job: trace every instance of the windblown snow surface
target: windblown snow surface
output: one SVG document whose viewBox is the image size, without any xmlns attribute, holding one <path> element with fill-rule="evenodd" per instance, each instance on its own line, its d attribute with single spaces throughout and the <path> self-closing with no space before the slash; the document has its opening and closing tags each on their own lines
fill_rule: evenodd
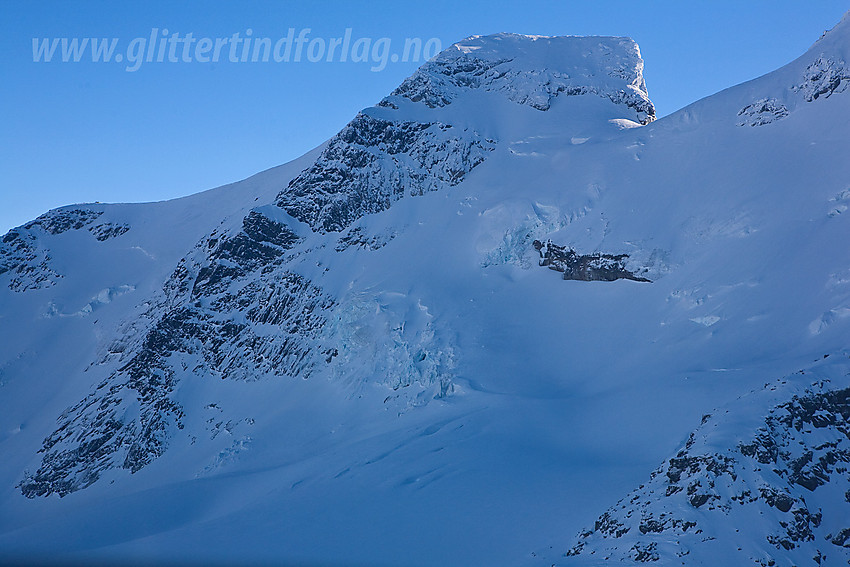
<svg viewBox="0 0 850 567">
<path fill-rule="evenodd" d="M 647 94 L 638 47 L 629 38 L 496 35 L 470 38 L 439 54 L 376 106 L 364 110 L 333 139 L 295 161 L 231 185 L 175 201 L 124 205 L 84 204 L 57 209 L 3 236 L 0 252 L 0 556 L 9 561 L 428 566 L 535 566 L 654 562 L 665 565 L 847 565 L 850 550 L 850 16 L 800 58 L 773 73 L 709 97 L 658 121 Z"/>
</svg>

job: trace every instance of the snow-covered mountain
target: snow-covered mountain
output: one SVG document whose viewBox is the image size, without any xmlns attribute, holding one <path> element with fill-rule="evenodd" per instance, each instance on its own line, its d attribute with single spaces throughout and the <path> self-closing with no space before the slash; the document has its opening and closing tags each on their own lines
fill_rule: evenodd
<svg viewBox="0 0 850 567">
<path fill-rule="evenodd" d="M 3 236 L 0 255 L 0 558 L 59 561 L 143 561 L 352 565 L 598 565 L 610 560 L 692 565 L 846 565 L 850 557 L 850 255 L 850 17 L 846 17 L 801 57 L 776 72 L 732 88 L 657 121 L 644 83 L 639 48 L 630 38 L 478 35 L 454 45 L 422 67 L 375 107 L 365 109 L 331 140 L 301 158 L 243 181 L 172 202 L 123 205 L 87 204 L 59 208 Z"/>
</svg>

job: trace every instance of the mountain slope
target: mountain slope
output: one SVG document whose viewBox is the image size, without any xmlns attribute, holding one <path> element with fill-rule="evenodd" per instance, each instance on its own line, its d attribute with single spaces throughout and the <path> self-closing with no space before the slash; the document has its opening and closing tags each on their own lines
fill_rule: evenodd
<svg viewBox="0 0 850 567">
<path fill-rule="evenodd" d="M 729 435 L 708 436 L 709 421 L 681 448 L 703 416 L 729 404 L 746 423 L 767 427 L 777 444 L 802 442 L 823 453 L 822 440 L 767 414 L 817 396 L 831 400 L 849 385 L 842 359 L 850 313 L 846 204 L 850 201 L 848 58 L 850 27 L 846 18 L 795 63 L 654 122 L 636 44 L 625 38 L 550 38 L 506 34 L 469 38 L 427 63 L 377 106 L 363 111 L 336 136 L 300 160 L 227 187 L 173 202 L 139 205 L 82 205 L 56 210 L 6 235 L 0 250 L 0 377 L 1 485 L 0 549 L 10 556 L 43 553 L 64 559 L 266 561 L 448 565 L 595 562 L 599 556 L 669 560 L 680 550 L 670 538 L 690 538 L 684 564 L 705 564 L 719 548 L 733 560 L 790 561 L 821 552 L 821 564 L 842 564 L 842 507 L 827 504 L 842 484 L 844 407 L 830 407 L 826 429 L 836 445 L 827 479 L 802 506 L 805 486 L 762 477 L 743 448 L 753 441 L 739 421 L 722 421 Z M 770 541 L 750 532 L 743 547 L 727 531 L 726 498 L 764 487 L 785 493 L 816 540 L 781 535 L 782 512 L 764 496 L 746 510 L 769 511 Z M 714 454 L 736 459 L 742 472 L 715 493 L 689 489 L 719 468 L 681 467 L 679 491 L 666 495 L 674 458 L 707 464 Z M 622 536 L 593 520 L 665 462 L 665 469 L 608 516 L 631 529 Z M 790 386 L 764 396 L 736 399 L 784 376 Z M 696 516 L 709 544 L 682 527 Z M 817 366 L 819 385 L 797 372 L 828 356 Z"/>
</svg>

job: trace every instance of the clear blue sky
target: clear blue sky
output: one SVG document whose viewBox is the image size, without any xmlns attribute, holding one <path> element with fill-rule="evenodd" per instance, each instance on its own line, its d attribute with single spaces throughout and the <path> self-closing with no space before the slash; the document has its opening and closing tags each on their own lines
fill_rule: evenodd
<svg viewBox="0 0 850 567">
<path fill-rule="evenodd" d="M 334 134 L 361 108 L 374 104 L 417 68 L 417 63 L 390 63 L 379 73 L 370 70 L 374 63 L 331 62 L 229 63 L 225 54 L 219 63 L 145 63 L 135 72 L 125 72 L 126 63 L 33 63 L 32 38 L 119 38 L 119 53 L 136 37 L 149 37 L 152 28 L 202 37 L 225 38 L 251 29 L 254 37 L 283 38 L 289 28 L 310 28 L 310 39 L 339 37 L 350 27 L 354 37 L 389 37 L 395 50 L 407 37 L 438 38 L 444 47 L 467 36 L 505 31 L 549 35 L 627 35 L 636 39 L 642 50 L 649 93 L 662 117 L 702 97 L 773 70 L 800 55 L 850 7 L 850 0 L 786 1 L 558 1 L 506 2 L 489 1 L 251 2 L 6 2 L 0 3 L 0 117 L 0 234 L 58 205 L 87 201 L 118 202 L 159 200 L 188 194 L 240 179 L 297 157 Z"/>
</svg>

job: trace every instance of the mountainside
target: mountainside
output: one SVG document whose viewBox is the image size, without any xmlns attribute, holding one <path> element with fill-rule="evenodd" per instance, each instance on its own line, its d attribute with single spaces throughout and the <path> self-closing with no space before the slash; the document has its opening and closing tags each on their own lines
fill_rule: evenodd
<svg viewBox="0 0 850 567">
<path fill-rule="evenodd" d="M 599 565 L 609 560 L 691 565 L 845 565 L 850 559 L 850 256 L 850 135 L 850 17 L 846 17 L 805 54 L 780 70 L 709 97 L 658 121 L 649 100 L 638 46 L 629 38 L 498 35 L 469 37 L 430 60 L 375 107 L 365 109 L 329 141 L 298 160 L 230 185 L 172 202 L 123 205 L 87 204 L 59 208 L 3 236 L 0 253 L 0 557 L 76 561 L 279 562 L 330 565 Z"/>
</svg>

